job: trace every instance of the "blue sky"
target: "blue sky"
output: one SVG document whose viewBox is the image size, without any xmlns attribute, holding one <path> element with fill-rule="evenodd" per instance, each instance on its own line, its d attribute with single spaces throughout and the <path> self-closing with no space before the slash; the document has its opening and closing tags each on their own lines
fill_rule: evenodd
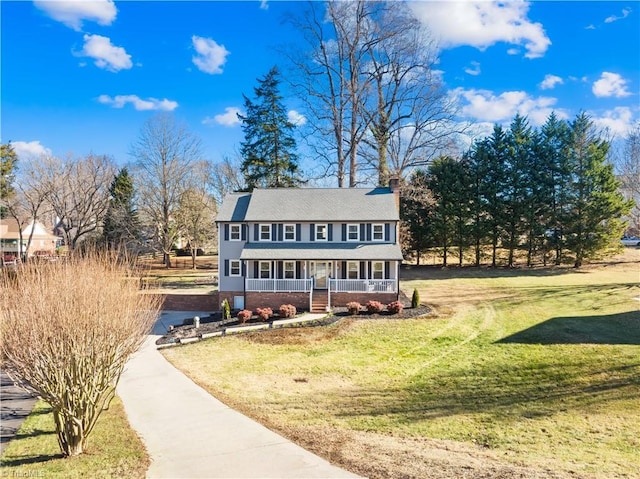
<svg viewBox="0 0 640 479">
<path fill-rule="evenodd" d="M 283 21 L 284 15 L 300 13 L 305 2 L 275 1 L 56 1 L 1 1 L 1 143 L 11 141 L 20 157 L 43 154 L 58 156 L 104 154 L 123 165 L 132 160 L 128 153 L 146 119 L 163 111 L 170 111 L 203 141 L 204 155 L 212 161 L 235 155 L 243 136 L 235 114 L 243 108 L 242 93 L 251 97 L 258 80 L 273 66 L 286 63 L 276 47 L 299 42 L 299 34 Z M 473 122 L 475 134 L 487 134 L 494 123 L 508 124 L 517 112 L 527 116 L 533 126 L 542 124 L 551 111 L 568 120 L 584 109 L 600 127 L 621 138 L 640 117 L 640 3 L 636 1 L 493 2 L 487 1 L 415 1 L 410 3 L 416 14 L 430 29 L 440 45 L 438 69 L 449 93 L 459 100 L 461 119 Z M 286 105 L 293 120 L 304 122 L 304 111 L 282 84 Z"/>
</svg>

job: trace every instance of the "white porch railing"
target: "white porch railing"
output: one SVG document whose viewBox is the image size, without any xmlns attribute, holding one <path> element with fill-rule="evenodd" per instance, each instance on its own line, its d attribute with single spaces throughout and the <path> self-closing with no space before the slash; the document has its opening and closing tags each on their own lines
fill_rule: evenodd
<svg viewBox="0 0 640 479">
<path fill-rule="evenodd" d="M 312 288 L 312 279 L 265 279 L 247 278 L 245 281 L 245 290 L 255 292 L 309 292 Z"/>
<path fill-rule="evenodd" d="M 379 280 L 370 279 L 366 280 L 346 279 L 330 279 L 329 282 L 330 292 L 354 292 L 377 293 L 387 292 L 392 293 L 397 293 L 397 281 L 394 279 L 385 279 Z"/>
</svg>

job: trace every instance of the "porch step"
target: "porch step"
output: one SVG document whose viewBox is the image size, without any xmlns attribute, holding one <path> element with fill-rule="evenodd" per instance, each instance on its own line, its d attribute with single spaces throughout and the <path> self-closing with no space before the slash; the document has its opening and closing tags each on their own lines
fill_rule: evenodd
<svg viewBox="0 0 640 479">
<path fill-rule="evenodd" d="M 312 300 L 311 313 L 321 313 L 325 312 L 328 305 L 328 296 L 326 291 L 314 291 Z"/>
</svg>

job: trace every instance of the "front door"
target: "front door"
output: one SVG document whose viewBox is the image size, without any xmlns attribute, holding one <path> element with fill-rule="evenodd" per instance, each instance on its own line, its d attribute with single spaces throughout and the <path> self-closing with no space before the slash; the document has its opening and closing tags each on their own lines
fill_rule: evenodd
<svg viewBox="0 0 640 479">
<path fill-rule="evenodd" d="M 327 262 L 315 262 L 314 274 L 315 280 L 315 287 L 319 289 L 327 289 L 327 283 L 329 267 Z"/>
</svg>

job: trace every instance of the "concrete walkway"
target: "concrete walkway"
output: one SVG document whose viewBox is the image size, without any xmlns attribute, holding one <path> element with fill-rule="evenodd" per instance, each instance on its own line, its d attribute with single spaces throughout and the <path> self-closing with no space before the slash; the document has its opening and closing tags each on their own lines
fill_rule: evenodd
<svg viewBox="0 0 640 479">
<path fill-rule="evenodd" d="M 307 451 L 256 422 L 231 409 L 213 397 L 166 361 L 155 346 L 156 336 L 150 336 L 139 352 L 131 358 L 118 386 L 118 392 L 132 426 L 142 438 L 153 461 L 147 473 L 148 478 L 194 479 L 199 478 L 300 478 L 354 478 L 361 477 L 331 465 L 325 460 Z M 153 332 L 159 335 L 165 332 L 169 324 L 180 324 L 185 317 L 206 316 L 195 312 L 163 312 Z"/>
</svg>

